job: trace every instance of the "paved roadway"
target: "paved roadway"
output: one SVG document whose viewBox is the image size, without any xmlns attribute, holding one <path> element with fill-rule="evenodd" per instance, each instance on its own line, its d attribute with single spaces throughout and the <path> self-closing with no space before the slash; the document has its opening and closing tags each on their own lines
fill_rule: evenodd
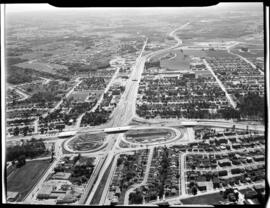
<svg viewBox="0 0 270 208">
<path fill-rule="evenodd" d="M 167 202 L 170 204 L 172 204 L 171 203 L 176 205 L 180 203 L 180 200 L 188 198 L 193 197 L 193 195 L 186 195 L 188 194 L 178 197 L 174 197 L 164 200 Z M 261 185 L 265 185 L 265 183 L 264 181 L 260 181 L 255 183 L 242 185 L 238 186 L 234 186 L 240 190 L 245 189 L 249 187 L 251 188 L 255 185 L 259 184 Z M 224 192 L 224 189 L 222 188 L 218 189 L 216 189 L 211 191 L 203 192 L 198 191 L 197 195 L 195 196 L 201 196 L 215 193 L 219 193 L 222 189 Z M 162 200 L 158 201 L 153 201 L 150 203 L 144 204 L 150 206 L 156 205 L 162 202 Z M 199 206 L 204 206 L 204 205 L 196 205 Z M 209 206 L 210 205 L 206 205 L 205 206 Z M 192 206 L 194 206 L 193 204 Z"/>
<path fill-rule="evenodd" d="M 112 116 L 110 123 L 110 127 L 115 127 L 126 126 L 132 119 L 135 115 L 137 93 L 142 72 L 143 72 L 145 61 L 149 60 L 152 57 L 161 53 L 164 53 L 178 47 L 183 43 L 175 34 L 176 31 L 188 25 L 190 23 L 187 23 L 176 29 L 169 34 L 172 38 L 173 36 L 177 42 L 175 46 L 164 49 L 142 56 L 144 50 L 148 42 L 146 41 L 140 54 L 137 59 L 135 67 L 132 72 L 132 74 L 127 84 L 126 89 L 117 108 L 115 110 Z M 117 153 L 128 151 L 135 149 L 142 149 L 140 148 L 127 148 L 127 150 L 119 150 L 117 144 L 122 134 L 115 134 L 113 135 L 109 135 L 107 149 L 106 147 L 105 153 L 99 162 L 95 169 L 95 172 L 90 179 L 85 193 L 80 202 L 83 203 L 86 201 L 86 204 L 90 204 L 95 192 L 99 186 L 99 184 L 105 172 L 109 166 L 112 160 Z M 195 121 L 186 122 L 184 123 L 180 121 L 173 121 L 171 122 L 162 122 L 167 125 L 174 124 L 178 126 L 184 125 L 185 126 L 194 126 L 198 125 L 203 126 L 231 127 L 235 123 L 229 122 L 203 121 L 199 122 Z M 53 168 L 59 160 L 61 156 L 60 151 L 59 152 L 56 157 L 57 158 L 53 164 L 50 168 L 45 174 L 31 193 L 35 193 L 45 180 L 47 175 L 51 172 Z M 89 128 L 80 128 L 79 131 L 80 133 L 87 132 L 91 133 L 92 132 L 103 132 L 103 128 L 97 127 L 93 127 Z M 150 128 L 160 128 L 160 125 L 156 124 L 150 127 L 131 127 L 135 129 Z M 108 190 L 108 186 L 109 182 L 107 181 L 104 193 L 105 195 L 102 196 L 103 202 Z M 245 130 L 247 125 L 241 124 L 235 124 L 237 128 L 241 128 Z M 259 130 L 264 127 L 258 126 L 253 126 L 249 125 L 249 129 L 252 130 L 252 128 Z M 65 97 L 69 96 L 80 82 L 77 80 L 78 82 L 69 92 Z M 30 203 L 32 197 L 28 198 L 33 194 L 29 194 L 29 195 L 26 201 Z M 110 175 L 109 181 L 113 175 Z M 61 150 L 61 146 L 57 149 Z"/>
<path fill-rule="evenodd" d="M 151 163 L 153 156 L 154 148 L 152 147 L 150 147 L 150 151 L 148 157 L 146 168 L 144 175 L 143 181 L 139 184 L 137 184 L 133 185 L 130 189 L 129 188 L 125 194 L 124 202 L 124 206 L 128 205 L 129 203 L 129 197 L 130 193 L 131 193 L 135 190 L 141 186 L 146 185 L 150 170 L 151 164 Z"/>
<path fill-rule="evenodd" d="M 211 67 L 205 59 L 203 59 L 203 61 L 206 67 L 212 74 L 216 80 L 220 87 L 225 93 L 226 96 L 233 108 L 236 108 L 236 104 L 229 94 L 228 93 L 225 87 L 221 81 L 219 79 L 214 72 Z"/>
<path fill-rule="evenodd" d="M 112 127 L 114 127 L 125 126 L 130 119 L 129 117 L 131 115 L 129 114 L 131 105 L 127 105 L 128 99 L 135 97 L 136 100 L 136 98 L 135 94 L 131 95 L 131 98 L 128 94 L 134 87 L 133 83 L 132 78 L 137 75 L 136 72 L 136 67 L 133 71 L 132 76 L 130 78 L 125 91 L 123 95 L 122 94 L 122 98 L 114 112 L 113 117 L 110 122 Z M 93 177 L 91 177 L 91 180 L 96 181 L 92 190 L 87 200 L 86 199 L 86 204 L 90 204 L 90 203 L 95 192 L 98 187 L 101 180 L 105 172 L 109 166 L 115 154 L 116 148 L 115 142 L 117 142 L 119 135 L 120 134 L 116 135 L 112 135 L 108 136 L 113 138 L 108 140 L 108 145 L 106 151 L 107 156 L 103 165 L 98 172 L 100 173 L 99 176 Z M 142 54 L 146 46 L 147 42 L 147 39 L 138 58 L 135 66 L 137 66 L 138 61 L 142 60 L 141 59 Z M 142 69 L 138 71 L 140 72 L 143 70 L 143 67 L 140 65 Z M 89 190 L 86 190 L 86 192 L 89 192 L 90 188 Z"/>
<path fill-rule="evenodd" d="M 43 175 L 39 181 L 38 182 L 24 199 L 23 202 L 26 204 L 30 204 L 34 201 L 35 201 L 38 191 L 41 189 L 43 184 L 49 175 L 53 170 L 59 162 L 62 156 L 62 151 L 61 147 L 63 140 L 57 140 L 55 144 L 55 159 L 48 169 Z"/>
<path fill-rule="evenodd" d="M 107 92 L 110 88 L 113 82 L 116 78 L 119 72 L 120 68 L 121 67 L 118 67 L 115 72 L 109 83 L 107 85 L 105 89 L 99 99 L 95 105 L 89 112 L 94 112 L 101 103 L 103 99 L 105 93 L 107 93 Z M 75 127 L 76 126 L 75 128 L 77 129 L 80 128 L 81 121 L 83 116 L 84 116 L 86 112 L 82 114 L 78 117 Z"/>
<path fill-rule="evenodd" d="M 75 81 L 78 83 L 74 85 L 71 89 L 65 96 L 64 98 L 68 98 L 71 94 L 72 92 L 73 94 L 73 92 L 78 85 L 79 87 L 79 84 L 83 81 L 79 79 L 81 78 L 79 76 Z M 49 111 L 51 113 L 55 111 L 55 110 L 59 108 L 59 106 L 63 103 L 63 99 L 61 99 L 57 105 Z"/>
<path fill-rule="evenodd" d="M 257 67 L 250 61 L 246 58 L 238 54 L 236 54 L 232 52 L 229 50 L 228 51 L 229 53 L 238 57 L 243 60 L 250 65 L 253 69 L 257 69 Z M 261 70 L 257 70 L 262 74 L 260 75 L 264 75 L 264 72 Z"/>
</svg>

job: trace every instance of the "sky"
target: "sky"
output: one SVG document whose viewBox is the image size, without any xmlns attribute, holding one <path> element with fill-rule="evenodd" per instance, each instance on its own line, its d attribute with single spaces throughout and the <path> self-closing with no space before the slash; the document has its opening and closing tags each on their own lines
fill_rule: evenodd
<svg viewBox="0 0 270 208">
<path fill-rule="evenodd" d="M 6 7 L 6 12 L 10 13 L 17 12 L 22 12 L 41 11 L 59 11 L 59 9 L 64 10 L 66 9 L 60 8 L 59 8 L 52 6 L 48 4 L 7 4 Z M 240 6 L 244 4 L 246 5 L 259 4 L 257 3 L 221 3 L 217 5 L 216 4 L 215 8 L 228 9 L 231 7 L 233 7 Z M 165 9 L 169 9 L 171 8 L 167 8 Z M 106 9 L 108 9 L 107 7 Z M 156 7 L 155 9 L 157 9 Z M 175 9 L 174 7 L 173 9 Z"/>
</svg>

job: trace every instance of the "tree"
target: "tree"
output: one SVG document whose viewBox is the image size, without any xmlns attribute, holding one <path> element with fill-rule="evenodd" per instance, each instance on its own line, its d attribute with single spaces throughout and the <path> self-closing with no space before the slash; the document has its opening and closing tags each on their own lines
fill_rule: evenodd
<svg viewBox="0 0 270 208">
<path fill-rule="evenodd" d="M 27 136 L 28 130 L 29 132 L 29 127 L 27 126 L 26 125 L 23 129 L 23 135 L 26 136 Z"/>
<path fill-rule="evenodd" d="M 18 127 L 17 126 L 14 130 L 13 134 L 15 135 L 13 136 L 18 136 L 20 131 Z"/>
<path fill-rule="evenodd" d="M 194 185 L 191 189 L 192 194 L 195 195 L 197 194 L 197 189 Z"/>
<path fill-rule="evenodd" d="M 19 167 L 23 166 L 26 162 L 25 157 L 26 159 L 25 155 L 20 155 L 18 159 L 18 163 L 17 166 Z"/>
</svg>

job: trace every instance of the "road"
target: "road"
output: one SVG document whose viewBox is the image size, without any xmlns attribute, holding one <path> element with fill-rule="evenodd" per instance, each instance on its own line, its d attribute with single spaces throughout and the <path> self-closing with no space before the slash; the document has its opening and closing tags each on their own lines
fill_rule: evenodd
<svg viewBox="0 0 270 208">
<path fill-rule="evenodd" d="M 109 187 L 116 169 L 117 161 L 119 157 L 120 153 L 118 153 L 118 155 L 117 153 L 113 162 L 111 170 L 108 176 L 108 180 L 106 182 L 103 193 L 100 200 L 99 205 L 110 205 L 110 200 L 108 200 L 107 195 L 108 197 Z"/>
<path fill-rule="evenodd" d="M 126 85 L 126 88 L 122 96 L 120 101 L 115 109 L 112 114 L 112 118 L 109 123 L 109 126 L 116 127 L 120 119 L 122 124 L 128 124 L 131 120 L 135 112 L 137 93 L 142 72 L 143 72 L 145 60 L 145 57 L 141 57 L 144 51 L 147 44 L 147 40 L 146 40 L 140 53 L 137 59 L 133 70 L 132 71 L 131 75 Z"/>
<path fill-rule="evenodd" d="M 89 112 L 94 112 L 98 107 L 101 103 L 103 99 L 105 93 L 107 93 L 110 88 L 112 84 L 116 78 L 119 72 L 120 68 L 118 67 L 115 72 L 109 83 L 107 85 L 105 89 L 99 99 L 95 105 Z M 76 129 L 80 128 L 81 121 L 86 112 L 82 114 L 77 118 L 76 125 L 75 124 L 76 128 Z"/>
<path fill-rule="evenodd" d="M 21 95 L 19 96 L 23 97 L 17 100 L 18 101 L 22 101 L 30 97 L 31 96 L 25 93 L 21 90 L 15 87 L 10 87 L 12 86 L 8 87 L 12 90 L 14 90 L 19 94 Z"/>
<path fill-rule="evenodd" d="M 180 200 L 188 198 L 193 197 L 193 195 L 186 195 L 188 194 L 178 197 L 174 197 L 164 200 L 170 204 L 172 203 L 172 202 L 176 204 L 176 205 L 180 203 Z M 251 188 L 255 185 L 259 184 L 261 185 L 265 185 L 265 183 L 264 181 L 260 181 L 252 184 L 247 184 L 239 186 L 234 186 L 240 190 L 245 189 L 249 187 Z M 222 188 L 218 189 L 216 189 L 211 191 L 203 192 L 198 192 L 196 196 L 201 196 L 215 193 L 219 193 L 222 189 L 224 192 L 224 189 Z M 144 204 L 150 206 L 152 206 L 160 203 L 163 201 L 155 201 L 150 203 Z M 204 206 L 202 205 L 197 205 L 200 206 Z M 193 204 L 192 206 L 194 206 Z M 209 206 L 208 204 L 207 206 Z"/>
<path fill-rule="evenodd" d="M 111 127 L 125 126 L 130 119 L 128 116 L 130 115 L 129 113 L 131 105 L 126 105 L 130 98 L 135 97 L 133 99 L 137 100 L 135 94 L 131 95 L 127 95 L 133 88 L 133 92 L 135 90 L 133 84 L 132 77 L 139 74 L 136 74 L 132 76 L 127 84 L 125 91 L 122 96 L 122 98 L 115 110 L 110 121 Z M 109 138 L 109 140 L 108 145 L 106 151 L 106 159 L 103 166 L 102 166 L 98 172 L 100 173 L 98 177 L 92 180 L 96 180 L 96 182 L 94 185 L 93 189 L 85 203 L 89 205 L 95 192 L 98 187 L 101 180 L 105 172 L 109 166 L 111 162 L 114 155 L 115 155 L 116 147 L 115 143 L 117 142 L 119 135 L 120 134 L 117 135 L 112 135 L 110 140 Z M 147 40 L 146 40 L 141 52 L 138 57 L 137 60 L 135 67 L 137 66 L 138 61 L 142 60 L 141 59 L 142 54 L 146 46 L 147 42 Z M 132 74 L 136 73 L 136 67 L 133 71 L 135 70 Z M 142 69 L 138 71 L 142 73 Z"/>
<path fill-rule="evenodd" d="M 124 202 L 124 206 L 128 205 L 129 203 L 129 197 L 130 193 L 131 193 L 135 190 L 141 186 L 146 185 L 148 177 L 150 170 L 154 150 L 152 146 L 149 150 L 149 152 L 146 168 L 144 175 L 143 181 L 139 184 L 137 184 L 133 185 L 130 189 L 129 188 L 125 194 Z"/>
<path fill-rule="evenodd" d="M 31 204 L 36 198 L 38 192 L 42 187 L 43 184 L 49 175 L 50 174 L 51 174 L 53 170 L 59 162 L 62 156 L 62 151 L 61 147 L 63 140 L 57 140 L 55 143 L 55 159 L 48 169 L 43 175 L 39 181 L 38 182 L 24 199 L 23 202 L 26 204 Z"/>
<path fill-rule="evenodd" d="M 147 40 L 146 40 L 134 66 L 132 72 L 120 101 L 112 114 L 112 118 L 109 122 L 109 127 L 116 127 L 127 126 L 134 117 L 136 117 L 136 103 L 137 93 L 142 73 L 144 69 L 145 62 L 154 56 L 167 52 L 178 47 L 182 44 L 182 40 L 177 37 L 176 32 L 177 31 L 189 25 L 189 22 L 172 31 L 169 35 L 175 39 L 177 43 L 175 45 L 168 48 L 153 52 L 142 57 L 143 53 L 147 44 Z M 101 181 L 105 172 L 117 154 L 137 149 L 142 149 L 142 147 L 136 148 L 119 149 L 118 144 L 123 134 L 113 134 L 108 136 L 106 149 L 99 152 L 88 154 L 89 155 L 102 154 L 102 155 L 88 183 L 84 194 L 81 198 L 79 203 L 89 205 L 93 198 L 95 193 L 99 187 Z M 163 125 L 168 126 L 173 125 L 178 126 L 191 127 L 199 125 L 200 126 L 210 126 L 231 128 L 235 124 L 235 128 L 246 129 L 247 125 L 230 122 L 220 121 L 221 122 L 213 121 L 188 120 L 182 121 L 164 121 L 160 123 L 157 122 L 146 127 L 138 126 L 132 126 L 131 129 L 159 128 Z M 35 195 L 47 177 L 51 172 L 62 156 L 60 141 L 57 140 L 58 150 L 60 152 L 56 153 L 56 159 L 49 169 L 28 196 L 26 202 L 30 202 L 34 199 Z M 136 185 L 127 191 L 124 204 L 128 205 L 128 196 L 134 189 L 146 183 L 150 168 L 153 151 L 151 146 L 144 177 L 144 178 L 142 183 Z M 104 132 L 104 127 L 97 127 L 79 128 L 78 124 L 76 129 L 80 133 L 99 133 Z M 100 201 L 100 205 L 107 203 L 106 198 L 110 183 L 113 174 L 110 173 L 105 185 L 104 191 Z M 264 130 L 264 126 L 249 125 L 249 130 Z M 77 78 L 77 84 L 67 93 L 65 97 L 68 97 L 81 82 L 80 78 Z M 185 183 L 185 179 L 181 177 L 181 193 L 185 193 L 183 186 Z M 181 156 L 180 165 L 182 171 L 184 168 L 184 155 Z M 236 107 L 236 105 L 227 93 L 228 98 L 233 107 Z M 219 81 L 210 66 L 206 63 L 210 69 L 211 73 L 215 76 L 216 80 Z M 55 107 L 53 110 L 57 109 L 62 104 L 62 99 Z M 116 162 L 116 158 L 110 171 L 113 172 Z M 226 91 L 225 88 L 219 80 L 221 88 Z M 55 140 L 56 135 L 51 138 Z M 108 88 L 111 83 L 106 87 Z M 187 143 L 192 141 L 188 140 Z M 47 138 L 46 135 L 43 136 Z"/>
<path fill-rule="evenodd" d="M 18 94 L 20 94 L 22 98 L 21 98 L 16 101 L 22 101 L 30 97 L 31 96 L 25 93 L 25 92 L 20 89 L 17 88 L 21 86 L 22 85 L 17 85 L 15 86 L 9 86 L 8 88 L 15 90 Z M 41 77 L 40 78 L 44 80 L 43 84 L 48 84 L 46 83 L 50 82 L 50 79 L 45 78 Z M 39 81 L 36 81 L 37 84 Z M 31 82 L 34 83 L 36 82 Z"/>
<path fill-rule="evenodd" d="M 178 37 L 175 33 L 175 32 L 184 28 L 190 24 L 188 21 L 187 23 L 177 28 L 171 32 L 169 34 L 170 37 L 174 38 L 177 42 L 175 45 L 168 48 L 162 49 L 155 52 L 152 52 L 152 53 L 148 55 L 147 60 L 148 61 L 153 57 L 160 54 L 165 53 L 173 49 L 177 48 L 182 44 L 182 40 L 178 38 Z"/>
<path fill-rule="evenodd" d="M 74 91 L 77 86 L 79 86 L 79 84 L 83 81 L 79 79 L 81 78 L 79 76 L 75 81 L 78 83 L 74 85 L 71 89 L 65 96 L 65 97 L 59 101 L 57 105 L 49 111 L 51 113 L 55 111 L 55 110 L 59 108 L 59 107 L 63 102 L 64 98 L 66 98 L 68 98 Z"/>
<path fill-rule="evenodd" d="M 137 59 L 133 70 L 126 87 L 125 91 L 122 96 L 121 100 L 116 108 L 113 113 L 112 118 L 110 121 L 110 126 L 113 127 L 126 126 L 132 119 L 136 113 L 136 101 L 139 84 L 146 60 L 147 60 L 153 56 L 157 55 L 159 53 L 163 53 L 177 47 L 182 44 L 182 40 L 179 39 L 175 34 L 176 31 L 185 27 L 190 23 L 187 23 L 172 31 L 169 35 L 174 38 L 178 42 L 174 46 L 151 53 L 145 56 L 142 56 L 143 53 L 147 44 L 147 40 L 146 40 L 140 53 Z M 113 155 L 109 154 L 114 154 L 114 150 L 113 142 L 110 142 L 109 144 L 107 161 L 101 171 L 102 175 L 100 173 L 99 182 L 105 172 L 105 169 L 110 165 L 111 159 Z M 112 146 L 113 148 L 109 147 Z"/>
<path fill-rule="evenodd" d="M 88 182 L 83 195 L 81 197 L 79 201 L 79 204 L 85 204 L 85 201 L 86 203 L 88 197 L 92 192 L 91 193 L 94 183 L 95 185 L 95 181 L 100 172 L 99 172 L 103 165 L 106 158 L 107 157 L 103 156 L 99 159 L 99 161 L 94 170 L 89 181 Z"/>
<path fill-rule="evenodd" d="M 236 54 L 232 52 L 229 50 L 228 51 L 229 53 L 238 57 L 243 60 L 250 65 L 253 69 L 257 70 L 262 74 L 260 75 L 264 75 L 264 72 L 261 70 L 257 69 L 257 67 L 250 61 L 246 58 L 238 54 Z"/>
<path fill-rule="evenodd" d="M 224 85 L 223 84 L 216 75 L 212 69 L 212 68 L 204 58 L 203 61 L 206 67 L 212 74 L 215 78 L 220 87 L 225 93 L 226 96 L 228 100 L 234 109 L 235 108 L 236 108 L 237 105 L 228 93 Z"/>
<path fill-rule="evenodd" d="M 180 165 L 180 187 L 179 192 L 181 192 L 181 195 L 185 195 L 186 193 L 185 180 L 186 182 L 185 177 L 185 158 L 186 154 L 182 153 L 181 155 L 180 153 L 180 161 L 179 159 Z"/>
</svg>

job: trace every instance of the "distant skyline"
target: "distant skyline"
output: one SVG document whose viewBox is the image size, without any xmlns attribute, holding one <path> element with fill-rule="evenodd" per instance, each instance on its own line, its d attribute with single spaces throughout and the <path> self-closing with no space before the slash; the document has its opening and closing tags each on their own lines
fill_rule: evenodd
<svg viewBox="0 0 270 208">
<path fill-rule="evenodd" d="M 49 4 L 6 4 L 6 12 L 9 13 L 31 12 L 34 11 L 51 11 L 64 10 L 72 10 L 91 9 L 89 8 L 81 8 L 83 7 L 77 8 L 60 8 L 52 6 Z M 246 2 L 248 3 L 242 2 L 240 3 L 219 3 L 218 5 L 212 6 L 218 9 L 226 9 L 239 6 L 239 7 L 243 6 L 243 4 L 246 6 L 254 6 L 254 4 L 261 5 L 262 7 L 262 3 L 258 2 L 252 2 L 254 3 Z M 141 8 L 125 7 L 122 9 L 139 9 L 148 10 L 146 9 L 153 10 L 173 10 L 182 9 L 179 7 L 163 7 L 165 8 L 159 7 L 155 7 L 153 8 L 149 7 Z M 113 10 L 118 8 L 116 7 L 110 7 L 100 8 L 95 7 L 92 9 L 99 10 Z M 193 9 L 195 8 L 193 7 L 189 7 Z M 194 7 L 197 8 L 202 8 L 200 7 Z"/>
</svg>

